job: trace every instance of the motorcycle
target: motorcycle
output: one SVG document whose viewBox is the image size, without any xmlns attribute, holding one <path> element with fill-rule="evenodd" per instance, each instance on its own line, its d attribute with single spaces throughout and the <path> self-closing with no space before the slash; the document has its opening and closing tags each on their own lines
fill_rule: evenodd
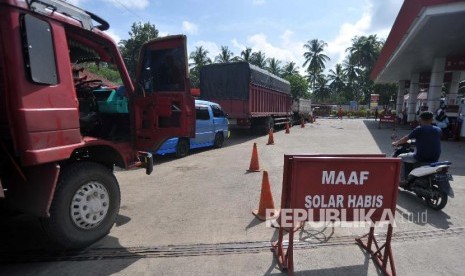
<svg viewBox="0 0 465 276">
<path fill-rule="evenodd" d="M 426 203 L 430 207 L 435 210 L 440 210 L 444 208 L 448 201 L 448 197 L 454 198 L 454 193 L 449 181 L 453 181 L 452 175 L 448 173 L 450 167 L 453 162 L 447 161 L 441 161 L 437 162 L 431 163 L 426 162 L 408 163 L 403 163 L 406 177 L 407 176 L 399 187 L 403 189 L 414 193 Z M 415 148 L 415 141 L 408 140 L 408 142 L 397 146 L 391 155 L 393 157 L 397 157 L 403 153 L 414 152 Z"/>
</svg>

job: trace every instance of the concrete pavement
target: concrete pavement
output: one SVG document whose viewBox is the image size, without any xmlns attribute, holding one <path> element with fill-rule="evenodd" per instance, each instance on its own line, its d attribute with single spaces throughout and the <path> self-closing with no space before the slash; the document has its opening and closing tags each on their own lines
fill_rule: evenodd
<svg viewBox="0 0 465 276">
<path fill-rule="evenodd" d="M 292 127 L 290 135 L 280 131 L 274 134 L 275 145 L 266 146 L 267 136 L 258 137 L 236 132 L 223 148 L 197 151 L 185 158 L 164 157 L 158 160 L 153 175 L 147 177 L 141 170 L 116 173 L 121 186 L 122 204 L 117 223 L 108 236 L 93 246 L 94 250 L 103 249 L 128 250 L 128 256 L 98 260 L 82 260 L 71 262 L 50 262 L 1 265 L 0 270 L 12 275 L 51 274 L 84 275 L 88 274 L 107 275 L 113 274 L 130 275 L 138 274 L 145 275 L 249 275 L 280 274 L 272 254 L 264 244 L 276 239 L 276 229 L 266 227 L 252 216 L 251 210 L 258 207 L 261 179 L 261 173 L 247 173 L 253 143 L 257 142 L 261 167 L 269 171 L 270 181 L 275 203 L 279 208 L 283 168 L 283 155 L 293 153 L 391 153 L 390 137 L 393 132 L 391 128 L 378 129 L 378 125 L 372 120 L 350 119 L 320 119 L 314 124 L 307 124 L 306 128 Z M 464 210 L 465 183 L 464 143 L 447 141 L 442 143 L 443 151 L 441 159 L 453 161 L 452 169 L 455 198 L 451 199 L 444 210 L 437 212 L 429 209 L 415 196 L 405 192 L 399 192 L 396 218 L 398 226 L 393 233 L 413 233 L 393 241 L 395 263 L 399 275 L 451 274 L 460 275 L 465 267 L 459 258 L 465 244 L 463 240 L 465 223 Z M 322 231 L 306 227 L 299 234 L 300 242 L 313 244 L 295 251 L 295 270 L 297 275 L 377 275 L 378 271 L 371 260 L 355 244 L 330 242 L 339 239 L 347 241 L 367 232 L 367 228 L 335 228 L 332 236 L 329 228 Z M 37 248 L 45 245 L 36 231 L 26 231 L 21 227 L 8 225 L 3 231 L 10 238 L 0 238 L 3 250 Z M 169 246 L 173 248 L 174 255 L 158 253 Z M 395 131 L 399 137 L 409 132 L 405 129 Z M 412 219 L 426 213 L 426 219 Z M 16 218 L 21 223 L 28 219 Z M 24 238 L 25 233 L 33 233 L 28 237 Z"/>
</svg>

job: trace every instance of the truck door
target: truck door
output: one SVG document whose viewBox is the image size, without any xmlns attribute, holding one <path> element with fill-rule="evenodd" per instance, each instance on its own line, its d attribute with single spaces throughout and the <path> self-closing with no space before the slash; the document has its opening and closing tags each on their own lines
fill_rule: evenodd
<svg viewBox="0 0 465 276">
<path fill-rule="evenodd" d="M 190 87 L 188 75 L 186 37 L 182 35 L 170 36 L 150 41 L 143 46 L 140 53 L 137 75 L 137 81 L 134 96 L 133 113 L 136 139 L 135 139 L 136 147 L 140 150 L 147 150 L 154 151 L 167 139 L 173 137 L 195 137 L 195 113 L 194 100 L 190 93 Z"/>
</svg>

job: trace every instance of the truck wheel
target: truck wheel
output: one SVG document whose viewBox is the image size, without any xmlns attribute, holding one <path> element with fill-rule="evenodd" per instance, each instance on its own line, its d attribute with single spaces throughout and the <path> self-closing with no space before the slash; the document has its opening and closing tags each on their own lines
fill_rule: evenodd
<svg viewBox="0 0 465 276">
<path fill-rule="evenodd" d="M 106 167 L 100 164 L 91 162 L 81 162 L 72 164 L 64 168 L 60 174 L 55 192 L 50 209 L 50 217 L 41 220 L 44 229 L 56 248 L 63 249 L 78 249 L 85 248 L 108 234 L 114 223 L 120 207 L 120 192 L 117 180 L 111 171 Z"/>
<path fill-rule="evenodd" d="M 189 140 L 185 138 L 180 138 L 178 141 L 178 143 L 176 149 L 176 157 L 181 158 L 187 156 L 189 153 L 190 146 L 189 145 Z"/>
<path fill-rule="evenodd" d="M 223 146 L 224 142 L 224 137 L 222 133 L 218 132 L 219 133 L 216 133 L 214 141 L 214 147 L 217 148 L 221 148 Z"/>
</svg>

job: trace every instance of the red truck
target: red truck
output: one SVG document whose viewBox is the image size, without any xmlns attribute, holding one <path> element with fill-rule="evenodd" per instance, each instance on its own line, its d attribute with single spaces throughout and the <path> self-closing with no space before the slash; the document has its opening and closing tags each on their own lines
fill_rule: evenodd
<svg viewBox="0 0 465 276">
<path fill-rule="evenodd" d="M 236 63 L 229 63 L 213 64 L 202 67 L 200 74 L 200 98 L 214 102 L 219 103 L 227 114 L 232 128 L 250 128 L 268 133 L 269 129 L 275 126 L 284 124 L 291 121 L 292 115 L 292 98 L 290 92 L 290 86 L 289 82 L 258 67 L 245 62 L 238 62 Z"/>
<path fill-rule="evenodd" d="M 181 35 L 162 38 L 148 42 L 141 48 L 135 86 L 131 81 L 117 46 L 105 32 L 109 27 L 108 23 L 92 13 L 58 0 L 0 0 L 0 204 L 3 208 L 14 209 L 39 217 L 48 236 L 57 248 L 84 248 L 106 235 L 110 230 L 119 211 L 120 201 L 119 185 L 113 173 L 115 166 L 125 169 L 145 167 L 147 175 L 152 172 L 153 160 L 149 151 L 155 151 L 166 139 L 177 136 L 195 137 L 195 113 L 194 100 L 190 93 L 187 65 L 186 37 Z M 121 86 L 109 86 L 104 78 L 87 79 L 81 74 L 90 68 L 99 68 L 119 74 Z"/>
</svg>

